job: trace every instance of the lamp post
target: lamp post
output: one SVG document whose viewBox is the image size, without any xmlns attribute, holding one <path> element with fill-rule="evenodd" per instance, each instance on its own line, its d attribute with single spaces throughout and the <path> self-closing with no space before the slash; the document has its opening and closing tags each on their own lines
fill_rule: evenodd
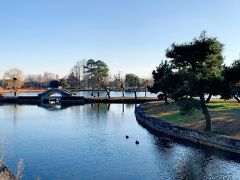
<svg viewBox="0 0 240 180">
<path fill-rule="evenodd" d="M 16 96 L 16 90 L 15 85 L 17 80 L 18 79 L 14 77 L 12 78 L 13 80 L 13 86 L 14 92 L 14 96 Z"/>
</svg>

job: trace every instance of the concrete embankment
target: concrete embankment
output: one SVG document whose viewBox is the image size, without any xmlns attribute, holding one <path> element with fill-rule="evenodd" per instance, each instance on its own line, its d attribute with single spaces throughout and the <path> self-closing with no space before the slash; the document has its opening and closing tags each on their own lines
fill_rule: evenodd
<svg viewBox="0 0 240 180">
<path fill-rule="evenodd" d="M 228 136 L 221 135 L 202 131 L 197 131 L 182 127 L 173 125 L 162 120 L 158 118 L 152 117 L 144 111 L 141 105 L 136 107 L 135 111 L 135 115 L 138 122 L 148 129 L 149 129 L 156 132 L 163 133 L 170 136 L 184 140 L 185 140 L 203 145 L 223 150 L 240 154 L 240 140 L 234 139 Z"/>
</svg>

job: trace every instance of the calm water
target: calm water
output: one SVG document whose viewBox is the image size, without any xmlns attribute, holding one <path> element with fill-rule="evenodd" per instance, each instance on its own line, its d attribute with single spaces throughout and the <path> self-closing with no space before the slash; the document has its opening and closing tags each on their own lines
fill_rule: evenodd
<svg viewBox="0 0 240 180">
<path fill-rule="evenodd" d="M 23 174 L 24 179 L 33 179 L 38 176 L 44 179 L 239 179 L 240 175 L 240 163 L 239 159 L 236 155 L 208 149 L 198 148 L 191 145 L 182 144 L 171 140 L 166 142 L 162 137 L 158 137 L 151 134 L 137 123 L 134 114 L 134 105 L 130 105 L 112 104 L 111 106 L 103 104 L 99 105 L 95 105 L 73 106 L 61 109 L 61 107 L 54 107 L 47 109 L 36 106 L 30 106 L 10 105 L 0 106 L 0 137 L 5 139 L 5 162 L 8 167 L 15 171 L 18 159 L 24 159 L 25 168 Z M 134 144 L 136 139 L 140 141 L 139 145 Z M 127 133 L 131 138 L 125 139 Z"/>
</svg>

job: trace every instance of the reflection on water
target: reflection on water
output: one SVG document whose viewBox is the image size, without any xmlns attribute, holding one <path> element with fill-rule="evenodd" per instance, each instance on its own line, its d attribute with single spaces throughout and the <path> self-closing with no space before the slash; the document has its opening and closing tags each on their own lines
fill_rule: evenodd
<svg viewBox="0 0 240 180">
<path fill-rule="evenodd" d="M 56 110 L 61 110 L 71 107 L 72 107 L 73 109 L 74 105 L 69 105 L 65 104 L 63 105 L 60 103 L 42 103 L 38 106 L 41 107 L 47 110 L 51 111 L 55 110 L 58 111 Z M 96 103 L 90 104 L 91 107 L 93 111 L 99 113 L 107 111 L 111 110 L 110 109 L 111 104 L 109 103 L 108 105 L 107 103 L 105 104 L 101 103 L 97 104 L 98 103 Z M 121 104 L 121 109 L 124 114 L 124 112 L 125 108 L 129 109 L 130 108 L 136 107 L 136 104 Z M 14 107 L 16 110 L 16 105 Z M 78 106 L 76 106 L 78 109 L 79 104 Z M 82 106 L 84 105 L 83 103 Z"/>
<path fill-rule="evenodd" d="M 185 143 L 179 142 L 170 138 L 160 135 L 155 136 L 139 125 L 136 121 L 134 114 L 134 109 L 135 105 L 109 104 L 91 104 L 79 106 L 61 106 L 57 104 L 43 107 L 22 105 L 12 105 L 0 106 L 0 138 L 4 137 L 7 144 L 7 153 L 5 157 L 5 162 L 10 169 L 14 170 L 18 159 L 23 158 L 25 164 L 24 179 L 32 179 L 39 176 L 43 179 L 237 179 L 240 174 L 240 160 L 237 155 L 204 147 L 199 147 Z M 136 145 L 134 140 L 139 140 L 140 144 Z M 129 139 L 124 138 L 127 133 Z"/>
<path fill-rule="evenodd" d="M 41 103 L 40 107 L 45 108 L 47 110 L 51 111 L 55 111 L 62 110 L 69 107 L 70 106 L 64 106 L 60 104 L 62 103 L 52 103 L 54 104 L 48 103 Z"/>
</svg>

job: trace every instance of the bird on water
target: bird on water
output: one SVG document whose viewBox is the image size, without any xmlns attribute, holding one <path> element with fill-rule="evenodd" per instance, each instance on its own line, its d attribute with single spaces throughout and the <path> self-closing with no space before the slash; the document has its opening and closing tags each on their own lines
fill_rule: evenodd
<svg viewBox="0 0 240 180">
<path fill-rule="evenodd" d="M 139 140 L 138 142 L 136 139 L 135 144 L 139 144 Z"/>
<path fill-rule="evenodd" d="M 130 136 L 126 135 L 126 139 L 130 138 L 128 137 Z"/>
</svg>

